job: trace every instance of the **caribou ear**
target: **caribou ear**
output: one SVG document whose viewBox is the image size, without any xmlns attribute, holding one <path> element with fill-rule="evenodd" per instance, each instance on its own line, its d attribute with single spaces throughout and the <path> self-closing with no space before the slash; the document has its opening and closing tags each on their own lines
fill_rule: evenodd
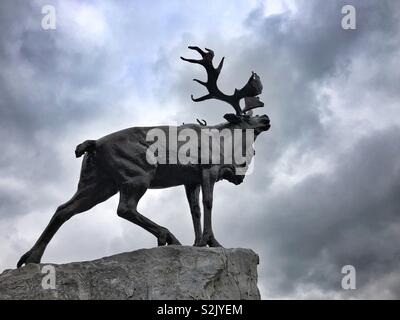
<svg viewBox="0 0 400 320">
<path fill-rule="evenodd" d="M 227 113 L 229 114 L 225 114 L 224 117 L 229 123 L 236 124 L 241 122 L 241 118 L 235 114 L 231 113 Z"/>
</svg>

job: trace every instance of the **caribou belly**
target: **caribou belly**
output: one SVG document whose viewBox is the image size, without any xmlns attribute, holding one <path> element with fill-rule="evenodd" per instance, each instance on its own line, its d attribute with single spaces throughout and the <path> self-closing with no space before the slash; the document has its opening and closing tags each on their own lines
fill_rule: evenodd
<svg viewBox="0 0 400 320">
<path fill-rule="evenodd" d="M 200 166 L 196 165 L 185 165 L 170 164 L 166 165 L 158 165 L 156 171 L 155 175 L 153 179 L 150 184 L 150 188 L 155 189 L 161 188 L 165 188 L 182 185 L 189 184 L 195 184 L 201 182 L 201 173 Z"/>
</svg>

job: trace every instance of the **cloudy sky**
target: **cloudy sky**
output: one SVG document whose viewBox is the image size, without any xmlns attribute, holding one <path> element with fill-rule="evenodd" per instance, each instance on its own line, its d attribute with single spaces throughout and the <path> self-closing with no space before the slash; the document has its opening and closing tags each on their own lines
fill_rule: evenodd
<svg viewBox="0 0 400 320">
<path fill-rule="evenodd" d="M 223 114 L 230 111 L 229 106 L 213 101 L 195 104 L 190 99 L 190 93 L 200 94 L 202 89 L 190 80 L 205 77 L 203 69 L 180 61 L 179 56 L 195 57 L 186 47 L 192 45 L 214 48 L 218 59 L 225 55 L 225 65 L 220 78 L 220 87 L 228 92 L 244 84 L 253 69 L 260 75 L 264 85 L 262 99 L 265 103 L 264 111 L 271 118 L 272 128 L 257 139 L 254 172 L 238 187 L 222 181 L 215 187 L 214 228 L 217 239 L 227 247 L 248 247 L 260 254 L 259 285 L 263 298 L 400 298 L 400 19 L 398 0 L 322 1 L 311 0 L 223 1 L 97 1 L 8 1 L 0 1 L 0 269 L 13 268 L 21 255 L 30 248 L 46 225 L 57 206 L 69 199 L 75 191 L 81 163 L 74 155 L 75 145 L 87 139 L 95 139 L 113 131 L 137 125 L 178 124 L 202 117 L 210 123 L 221 123 Z M 157 244 L 152 234 L 116 216 L 118 195 L 86 213 L 74 217 L 62 227 L 48 247 L 42 261 L 59 263 L 92 259 Z M 183 187 L 171 189 L 148 191 L 138 207 L 141 212 L 158 223 L 169 228 L 183 244 L 193 243 L 192 225 Z M 357 290 L 343 290 L 341 268 L 349 263 L 357 269 Z M 357 30 L 342 30 L 342 7 L 350 3 L 356 8 Z M 41 7 L 51 3 L 56 9 L 56 30 L 43 30 Z"/>
</svg>

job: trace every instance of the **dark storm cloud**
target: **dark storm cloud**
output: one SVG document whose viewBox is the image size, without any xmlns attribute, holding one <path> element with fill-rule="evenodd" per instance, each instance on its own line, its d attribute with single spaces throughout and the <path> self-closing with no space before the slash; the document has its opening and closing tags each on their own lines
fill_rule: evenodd
<svg viewBox="0 0 400 320">
<path fill-rule="evenodd" d="M 281 274 L 275 286 L 271 284 L 269 295 L 294 295 L 312 296 L 311 287 L 317 288 L 329 296 L 356 297 L 380 297 L 398 298 L 400 284 L 397 270 L 400 254 L 395 244 L 400 241 L 399 230 L 399 147 L 400 130 L 393 127 L 383 132 L 373 132 L 354 146 L 351 151 L 338 156 L 339 150 L 330 137 L 335 128 L 324 128 L 324 132 L 315 129 L 315 125 L 320 128 L 319 123 L 310 121 L 314 116 L 319 118 L 318 103 L 312 100 L 301 100 L 302 95 L 292 91 L 288 96 L 295 99 L 295 103 L 288 104 L 286 110 L 279 107 L 276 116 L 280 119 L 285 140 L 280 139 L 286 146 L 300 140 L 297 151 L 301 155 L 312 149 L 324 150 L 326 154 L 332 153 L 333 171 L 328 174 L 312 176 L 275 197 L 264 199 L 266 207 L 264 224 L 257 219 L 263 214 L 253 215 L 259 227 L 259 239 L 264 235 L 265 245 L 261 252 L 269 252 L 265 256 L 265 263 L 271 262 L 274 266 L 264 273 L 265 282 L 271 281 L 271 274 Z M 400 48 L 392 46 L 392 37 L 399 31 L 398 8 L 393 2 L 383 2 L 375 11 L 376 2 L 354 2 L 357 8 L 358 30 L 349 37 L 338 25 L 341 3 L 318 3 L 306 11 L 312 18 L 308 26 L 300 29 L 293 24 L 294 29 L 288 28 L 279 43 L 280 51 L 285 51 L 291 62 L 289 66 L 300 72 L 299 79 L 304 84 L 298 88 L 320 84 L 339 73 L 347 73 L 347 64 L 355 61 L 364 54 L 388 73 L 383 74 L 378 70 L 365 89 L 354 86 L 354 90 L 375 90 L 378 86 L 388 96 L 393 95 L 398 102 L 399 92 L 390 89 L 399 79 L 399 73 L 394 70 L 387 71 L 385 57 L 398 53 Z M 345 293 L 340 289 L 341 267 L 346 264 L 352 264 L 358 269 L 358 289 L 356 293 Z M 384 293 L 385 277 L 394 272 L 398 277 Z M 297 115 L 304 111 L 310 113 L 305 122 L 297 120 Z M 298 134 L 308 132 L 319 135 L 322 139 L 312 139 L 307 135 Z M 358 101 L 349 101 L 348 109 L 357 108 Z M 391 85 L 384 87 L 380 85 L 382 79 L 388 79 Z M 343 132 L 340 136 L 344 139 L 349 139 L 350 132 Z M 285 128 L 284 122 L 288 122 L 291 128 Z M 368 286 L 375 287 L 376 291 L 370 291 Z M 385 48 L 384 54 L 376 48 Z M 289 111 L 301 107 L 299 112 Z M 309 109 L 302 110 L 308 104 Z M 266 21 L 263 26 L 270 26 Z M 307 287 L 311 293 L 307 295 Z"/>
<path fill-rule="evenodd" d="M 0 186 L 2 197 L 0 218 L 28 213 L 33 207 L 40 208 L 40 203 L 44 204 L 50 196 L 48 191 L 41 190 L 51 180 L 54 188 L 61 184 L 60 174 L 61 167 L 56 148 L 64 132 L 63 128 L 71 122 L 79 122 L 92 114 L 93 110 L 89 111 L 86 105 L 90 106 L 90 101 L 79 102 L 74 99 L 75 94 L 79 94 L 79 86 L 84 86 L 71 76 L 71 72 L 66 73 L 59 69 L 62 59 L 71 60 L 71 57 L 66 55 L 56 42 L 57 32 L 44 32 L 40 28 L 41 15 L 40 6 L 24 1 L 11 2 L 7 1 L 1 3 L 0 36 L 1 67 L 0 78 L 0 128 L 2 152 L 0 156 L 0 174 L 7 183 Z M 96 79 L 98 67 L 86 72 L 94 77 L 88 83 Z M 35 197 L 30 193 L 35 189 Z M 94 102 L 92 107 L 97 107 Z M 81 110 L 78 115 L 77 109 Z M 63 97 L 64 93 L 68 98 Z"/>
<path fill-rule="evenodd" d="M 263 257 L 261 264 L 264 265 L 262 276 L 270 289 L 269 295 L 290 295 L 303 285 L 312 285 L 327 292 L 340 291 L 341 267 L 347 264 L 355 265 L 357 272 L 358 290 L 355 295 L 363 296 L 363 291 L 371 282 L 378 282 L 391 272 L 397 272 L 400 255 L 400 250 L 396 244 L 400 241 L 400 200 L 400 161 L 398 157 L 400 150 L 400 128 L 394 127 L 364 138 L 346 153 L 336 155 L 334 170 L 328 174 L 319 174 L 312 176 L 293 187 L 274 195 L 258 194 L 254 201 L 262 205 L 251 210 L 248 217 L 241 221 L 243 230 L 252 230 L 251 236 L 242 235 L 243 242 L 252 241 Z M 387 297 L 398 297 L 398 292 L 387 293 Z M 234 203 L 233 207 L 241 204 Z M 375 295 L 372 291 L 370 298 Z"/>
<path fill-rule="evenodd" d="M 0 156 L 0 175 L 15 184 L 15 188 L 4 183 L 0 185 L 2 199 L 0 219 L 10 215 L 16 216 L 28 213 L 42 203 L 54 203 L 54 199 L 48 190 L 61 190 L 69 178 L 61 162 L 62 158 L 69 158 L 77 170 L 79 166 L 73 159 L 73 147 L 85 138 L 78 135 L 82 124 L 93 122 L 109 113 L 115 101 L 124 97 L 125 86 L 133 83 L 129 80 L 116 82 L 115 78 L 120 76 L 123 61 L 117 52 L 112 56 L 110 46 L 91 42 L 80 35 L 86 32 L 85 28 L 70 31 L 72 23 L 60 2 L 52 1 L 45 4 L 53 4 L 58 10 L 58 26 L 56 30 L 44 31 L 41 27 L 41 3 L 25 1 L 3 1 L 1 5 L 0 34 L 0 53 L 2 57 L 0 61 L 0 129 L 2 152 Z M 69 153 L 60 155 L 60 151 L 65 145 L 69 146 Z M 35 190 L 35 195 L 30 194 L 30 190 Z M 78 177 L 77 171 L 74 177 Z M 66 195 L 64 200 L 70 196 Z"/>
</svg>

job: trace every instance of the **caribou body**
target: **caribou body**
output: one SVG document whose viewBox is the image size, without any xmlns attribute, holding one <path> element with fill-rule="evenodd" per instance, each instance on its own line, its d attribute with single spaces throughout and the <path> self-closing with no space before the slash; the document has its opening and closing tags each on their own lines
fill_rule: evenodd
<svg viewBox="0 0 400 320">
<path fill-rule="evenodd" d="M 218 150 L 221 154 L 220 163 L 206 162 L 196 160 L 183 163 L 176 161 L 161 162 L 159 158 L 149 162 L 148 154 L 155 142 L 148 138 L 155 129 L 164 133 L 168 141 L 172 130 L 178 133 L 190 131 L 200 138 L 204 130 L 211 132 L 228 132 L 240 131 L 253 130 L 255 140 L 260 133 L 270 128 L 269 118 L 265 115 L 255 117 L 247 111 L 263 105 L 255 96 L 261 93 L 262 87 L 257 75 L 253 73 L 247 85 L 242 90 L 236 90 L 232 96 L 227 96 L 218 90 L 216 83 L 223 61 L 215 69 L 212 64 L 213 52 L 207 48 L 205 52 L 197 47 L 188 47 L 199 52 L 202 56 L 202 60 L 182 59 L 191 62 L 201 64 L 206 68 L 208 76 L 207 83 L 195 79 L 209 90 L 208 96 L 192 100 L 199 101 L 214 98 L 228 102 L 234 107 L 236 114 L 227 114 L 223 117 L 228 121 L 211 127 L 203 124 L 186 124 L 181 126 L 133 127 L 110 134 L 97 140 L 88 140 L 78 145 L 75 151 L 77 157 L 84 156 L 77 191 L 69 201 L 59 206 L 45 229 L 33 247 L 21 257 L 17 265 L 18 267 L 28 263 L 39 263 L 48 244 L 61 225 L 73 216 L 89 209 L 118 193 L 120 197 L 117 212 L 119 216 L 144 228 L 156 237 L 159 246 L 167 245 L 179 245 L 180 243 L 170 231 L 147 218 L 137 211 L 138 202 L 148 189 L 173 187 L 184 185 L 193 221 L 195 236 L 194 246 L 221 246 L 214 236 L 212 228 L 211 217 L 214 183 L 224 179 L 235 184 L 242 183 L 245 173 L 237 174 L 237 169 L 248 165 L 254 152 L 251 148 L 251 156 L 245 164 L 225 161 L 225 148 L 244 149 L 248 151 L 249 145 L 245 145 L 245 139 L 222 144 Z M 177 140 L 174 149 L 167 143 L 164 147 L 168 157 L 188 142 Z M 199 203 L 200 189 L 202 194 L 204 216 L 203 231 L 201 227 L 201 213 Z M 243 112 L 239 105 L 241 98 L 252 98 Z M 195 146 L 198 150 L 197 155 L 201 154 L 205 144 L 198 140 Z M 162 151 L 159 144 L 158 154 Z M 215 151 L 210 149 L 210 154 Z"/>
</svg>

